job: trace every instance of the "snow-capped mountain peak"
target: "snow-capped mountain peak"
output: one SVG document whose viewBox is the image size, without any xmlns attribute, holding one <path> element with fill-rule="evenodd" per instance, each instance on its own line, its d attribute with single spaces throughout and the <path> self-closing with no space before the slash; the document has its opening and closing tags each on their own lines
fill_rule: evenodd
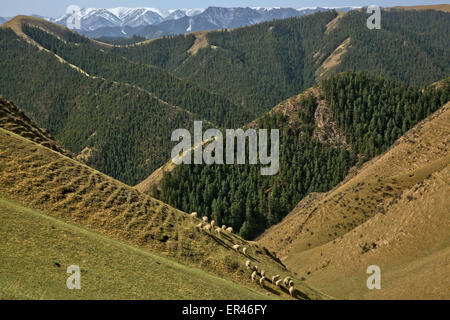
<svg viewBox="0 0 450 320">
<path fill-rule="evenodd" d="M 191 17 L 202 13 L 205 9 L 184 9 L 162 10 L 156 8 L 144 7 L 133 8 L 125 7 L 116 7 L 114 8 L 83 8 L 76 14 L 78 19 L 80 20 L 81 30 L 94 30 L 105 27 L 121 26 L 138 27 L 157 24 L 166 20 L 177 20 L 186 16 Z M 74 15 L 70 14 L 66 14 L 58 18 L 52 20 L 55 22 L 61 24 L 66 24 L 67 20 Z"/>
<path fill-rule="evenodd" d="M 75 18 L 79 20 L 80 31 L 89 36 L 98 37 L 104 35 L 113 36 L 130 36 L 136 34 L 147 37 L 157 36 L 207 30 L 213 30 L 246 26 L 261 22 L 300 16 L 333 9 L 345 11 L 355 9 L 356 7 L 333 8 L 317 7 L 293 8 L 271 7 L 241 7 L 229 8 L 212 6 L 205 9 L 181 9 L 161 10 L 156 8 L 146 7 L 131 8 L 127 7 L 103 8 L 84 8 L 72 16 L 67 14 L 52 21 L 64 25 Z M 150 36 L 145 32 L 153 32 Z M 144 28 L 151 25 L 152 28 Z"/>
</svg>

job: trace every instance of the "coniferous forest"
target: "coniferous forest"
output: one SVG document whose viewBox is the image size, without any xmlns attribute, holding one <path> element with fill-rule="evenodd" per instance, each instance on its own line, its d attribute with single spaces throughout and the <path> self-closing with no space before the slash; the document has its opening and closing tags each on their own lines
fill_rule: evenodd
<svg viewBox="0 0 450 320">
<path fill-rule="evenodd" d="M 289 124 L 287 117 L 279 113 L 265 115 L 258 122 L 258 128 L 280 128 L 280 169 L 278 174 L 269 177 L 260 175 L 259 166 L 251 165 L 181 165 L 171 173 L 167 173 L 162 181 L 161 190 L 154 189 L 154 195 L 164 201 L 186 212 L 196 211 L 209 216 L 220 224 L 230 225 L 245 238 L 253 238 L 269 227 L 279 222 L 307 193 L 328 191 L 342 181 L 352 166 L 359 165 L 387 150 L 396 140 L 417 123 L 435 111 L 450 99 L 450 82 L 438 90 L 431 86 L 423 90 L 380 77 L 374 77 L 364 73 L 354 73 L 350 72 L 333 76 L 321 83 L 324 97 L 327 101 L 334 117 L 343 131 L 348 145 L 344 146 L 334 146 L 319 142 L 313 135 L 315 129 L 314 116 L 317 106 L 315 97 L 309 96 L 300 101 L 300 105 L 304 106 L 299 117 L 303 123 L 297 128 L 292 128 Z"/>
</svg>

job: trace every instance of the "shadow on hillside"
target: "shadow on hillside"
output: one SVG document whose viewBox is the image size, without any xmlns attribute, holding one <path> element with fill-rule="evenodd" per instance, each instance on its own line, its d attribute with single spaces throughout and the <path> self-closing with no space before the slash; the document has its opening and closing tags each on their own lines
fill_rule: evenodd
<svg viewBox="0 0 450 320">
<path fill-rule="evenodd" d="M 217 243 L 222 246 L 228 249 L 235 250 L 231 246 L 221 239 L 211 233 L 205 233 L 207 234 Z M 255 262 L 260 262 L 259 260 L 251 256 L 240 251 L 237 251 L 241 254 L 247 258 Z M 227 235 L 226 236 L 231 242 L 231 237 Z M 221 235 L 223 235 L 222 233 Z"/>
<path fill-rule="evenodd" d="M 294 289 L 293 296 L 293 298 L 300 300 L 312 300 L 307 295 L 297 289 Z M 280 287 L 280 289 L 288 295 L 290 295 L 288 289 L 284 287 Z"/>
<path fill-rule="evenodd" d="M 268 285 L 264 285 L 263 288 L 267 291 L 274 295 L 280 296 L 281 295 L 279 291 L 275 290 L 269 286 Z"/>
</svg>

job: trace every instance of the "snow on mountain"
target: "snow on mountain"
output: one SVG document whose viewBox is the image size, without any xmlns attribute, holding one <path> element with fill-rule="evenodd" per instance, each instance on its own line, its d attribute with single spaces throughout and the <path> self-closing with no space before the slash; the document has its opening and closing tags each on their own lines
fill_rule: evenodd
<svg viewBox="0 0 450 320">
<path fill-rule="evenodd" d="M 252 9 L 257 10 L 269 11 L 272 10 L 281 9 L 281 7 L 252 7 Z"/>
<path fill-rule="evenodd" d="M 81 9 L 79 13 L 71 14 L 66 14 L 61 17 L 54 20 L 54 22 L 63 25 L 67 25 L 67 21 L 73 21 L 68 19 L 79 18 L 81 29 L 84 30 L 94 30 L 103 27 L 112 27 L 116 26 L 121 25 L 122 21 L 115 15 L 106 9 L 89 8 Z"/>
<path fill-rule="evenodd" d="M 80 19 L 81 30 L 88 31 L 92 31 L 100 28 L 109 27 L 127 26 L 132 27 L 139 27 L 157 24 L 166 20 L 177 20 L 187 16 L 190 17 L 203 13 L 204 9 L 185 9 L 163 10 L 145 7 L 139 8 L 118 7 L 109 9 L 99 8 L 82 8 L 79 13 L 73 14 L 66 14 L 58 18 L 51 20 L 59 24 L 66 25 L 69 18 L 73 18 L 76 17 Z"/>
<path fill-rule="evenodd" d="M 165 17 L 165 20 L 177 20 L 183 18 L 187 16 L 185 12 L 186 11 L 180 10 L 182 9 L 179 9 L 175 10 L 169 10 L 169 14 Z"/>
<path fill-rule="evenodd" d="M 145 25 L 150 25 L 158 23 L 164 21 L 164 19 L 158 11 L 157 9 L 149 8 L 115 8 L 107 10 L 114 14 L 121 20 L 121 26 L 130 26 L 135 27 Z"/>
<path fill-rule="evenodd" d="M 140 36 L 148 36 L 141 33 L 144 27 L 155 26 L 151 30 L 152 36 L 155 32 L 167 34 L 177 34 L 205 30 L 215 30 L 225 28 L 234 28 L 279 19 L 283 19 L 310 14 L 320 11 L 330 10 L 334 9 L 342 11 L 347 11 L 359 8 L 360 7 L 342 7 L 338 8 L 318 7 L 291 8 L 271 7 L 238 7 L 234 8 L 214 7 L 209 7 L 206 9 L 182 9 L 162 10 L 154 8 L 144 7 L 137 8 L 119 7 L 106 9 L 98 8 L 83 8 L 77 15 L 80 20 L 81 31 L 87 34 L 100 34 L 104 32 L 107 34 L 116 33 L 111 30 L 122 30 L 127 27 L 127 36 L 133 27 Z M 67 14 L 52 21 L 66 26 L 69 18 L 73 21 L 73 16 Z M 113 28 L 108 31 L 107 28 Z M 124 33 L 120 32 L 119 36 Z M 95 30 L 102 30 L 98 32 Z"/>
<path fill-rule="evenodd" d="M 180 9 L 168 10 L 168 14 L 163 18 L 166 20 L 177 20 L 186 17 L 191 17 L 200 14 L 206 10 L 204 9 L 196 8 L 198 9 Z"/>
<path fill-rule="evenodd" d="M 180 9 L 184 11 L 186 15 L 190 17 L 195 16 L 199 14 L 200 14 L 205 11 L 205 9 L 197 8 L 193 9 Z"/>
</svg>

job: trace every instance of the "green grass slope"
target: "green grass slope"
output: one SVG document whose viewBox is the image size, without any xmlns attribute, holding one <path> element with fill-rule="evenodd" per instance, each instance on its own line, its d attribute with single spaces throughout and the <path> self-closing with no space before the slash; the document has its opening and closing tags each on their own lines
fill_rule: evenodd
<svg viewBox="0 0 450 320">
<path fill-rule="evenodd" d="M 199 269 L 185 266 L 173 260 L 64 222 L 38 210 L 26 207 L 17 202 L 0 197 L 0 299 L 265 299 L 274 297 L 213 275 Z M 69 290 L 66 285 L 66 280 L 70 276 L 66 271 L 69 265 L 78 265 L 81 269 L 81 290 Z"/>
</svg>

